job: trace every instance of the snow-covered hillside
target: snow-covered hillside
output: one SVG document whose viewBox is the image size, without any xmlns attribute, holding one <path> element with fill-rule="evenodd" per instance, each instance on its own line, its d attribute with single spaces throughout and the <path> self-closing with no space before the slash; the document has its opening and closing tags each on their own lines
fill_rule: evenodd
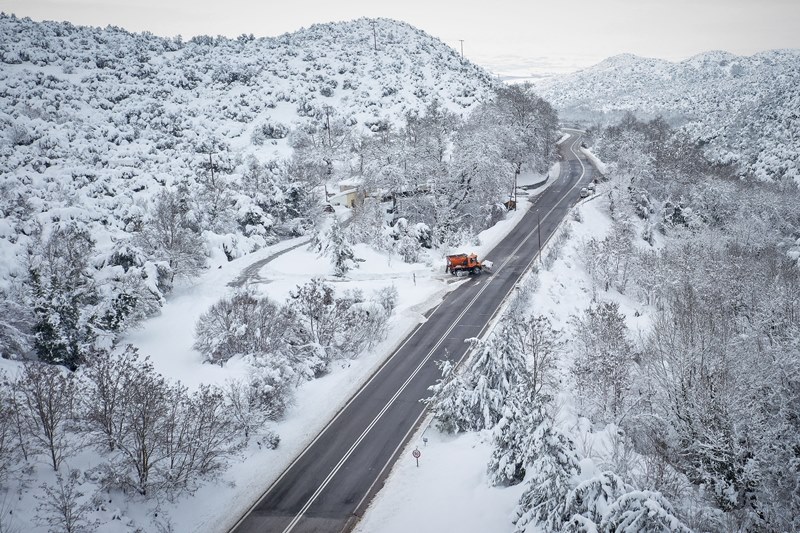
<svg viewBox="0 0 800 533">
<path fill-rule="evenodd" d="M 683 128 L 716 162 L 736 164 L 741 172 L 767 180 L 779 180 L 785 177 L 800 180 L 800 164 L 797 152 L 800 135 L 800 50 L 774 50 L 746 57 L 719 51 L 707 52 L 677 63 L 625 54 L 612 57 L 588 69 L 542 82 L 539 88 L 543 96 L 556 106 L 562 116 L 602 121 L 607 117 L 615 119 L 624 112 L 632 112 L 643 119 L 660 115 Z"/>
<path fill-rule="evenodd" d="M 2 15 L 0 19 L 0 160 L 0 253 L 4 259 L 0 279 L 3 287 L 16 268 L 13 258 L 21 253 L 34 223 L 73 219 L 89 224 L 99 249 L 112 250 L 112 242 L 139 224 L 144 210 L 165 186 L 195 182 L 211 168 L 236 176 L 253 167 L 249 155 L 262 163 L 289 156 L 291 131 L 324 115 L 353 128 L 376 129 L 436 100 L 459 115 L 467 111 L 487 94 L 492 84 L 491 75 L 460 57 L 442 42 L 406 24 L 383 19 L 319 25 L 274 38 L 196 36 L 187 42 L 128 32 L 121 29 L 77 27 L 69 23 L 43 23 Z M 277 222 L 252 212 L 245 197 L 237 199 L 240 227 L 218 227 L 213 232 L 227 236 L 211 243 L 237 255 L 263 244 Z"/>
<path fill-rule="evenodd" d="M 404 23 L 380 18 L 319 25 L 274 38 L 196 36 L 189 40 L 130 33 L 115 27 L 100 29 L 53 22 L 40 23 L 0 13 L 0 317 L 0 353 L 14 358 L 28 352 L 32 305 L 19 306 L 30 294 L 32 271 L 51 287 L 55 278 L 74 278 L 65 284 L 75 292 L 69 305 L 94 308 L 92 319 L 76 318 L 75 328 L 119 332 L 159 309 L 176 279 L 195 277 L 210 261 L 216 265 L 310 230 L 320 215 L 326 192 L 337 191 L 336 180 L 356 176 L 363 179 L 368 140 L 378 132 L 385 137 L 412 117 L 438 112 L 439 120 L 454 124 L 495 91 L 491 75 L 463 59 L 444 43 Z M 42 286 L 39 296 L 54 301 Z"/>
</svg>

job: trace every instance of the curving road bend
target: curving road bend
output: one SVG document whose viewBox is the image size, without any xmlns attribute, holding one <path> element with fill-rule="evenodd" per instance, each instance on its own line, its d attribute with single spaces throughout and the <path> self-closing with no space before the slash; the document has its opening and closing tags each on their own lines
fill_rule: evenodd
<svg viewBox="0 0 800 533">
<path fill-rule="evenodd" d="M 350 531 L 373 496 L 380 488 L 399 452 L 424 415 L 425 407 L 419 400 L 429 396 L 428 387 L 441 377 L 434 361 L 443 359 L 460 360 L 466 353 L 468 346 L 464 339 L 481 336 L 501 304 L 538 255 L 540 237 L 542 245 L 551 237 L 568 211 L 579 199 L 579 189 L 593 179 L 593 169 L 580 151 L 581 131 L 565 130 L 571 137 L 558 146 L 562 156 L 560 176 L 539 195 L 520 223 L 487 257 L 494 265 L 494 273 L 472 278 L 445 297 L 442 303 L 429 313 L 426 321 L 417 328 L 373 376 L 349 401 L 311 443 L 258 499 L 247 514 L 236 523 L 230 533 L 298 533 Z"/>
</svg>

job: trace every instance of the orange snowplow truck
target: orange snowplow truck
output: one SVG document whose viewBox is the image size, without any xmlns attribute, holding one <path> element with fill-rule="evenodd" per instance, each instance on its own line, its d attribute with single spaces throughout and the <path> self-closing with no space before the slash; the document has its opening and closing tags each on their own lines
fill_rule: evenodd
<svg viewBox="0 0 800 533">
<path fill-rule="evenodd" d="M 483 262 L 477 260 L 477 255 L 473 253 L 474 254 L 458 254 L 446 256 L 447 264 L 445 271 L 455 275 L 463 275 L 472 274 L 477 275 L 481 273 L 485 266 Z"/>
</svg>

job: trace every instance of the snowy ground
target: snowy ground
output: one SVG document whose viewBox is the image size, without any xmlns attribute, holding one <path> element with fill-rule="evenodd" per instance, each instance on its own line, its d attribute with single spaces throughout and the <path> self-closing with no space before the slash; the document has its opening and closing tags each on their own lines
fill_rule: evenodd
<svg viewBox="0 0 800 533">
<path fill-rule="evenodd" d="M 386 533 L 443 531 L 447 530 L 468 533 L 513 531 L 512 513 L 524 488 L 524 483 L 511 487 L 489 487 L 486 467 L 491 454 L 491 433 L 487 431 L 454 436 L 440 433 L 429 417 L 400 456 L 385 485 L 368 509 L 356 530 L 357 533 Z M 574 210 L 579 212 L 580 223 L 569 215 L 563 224 L 571 226 L 571 236 L 551 268 L 538 272 L 538 288 L 532 296 L 530 304 L 535 313 L 548 316 L 555 327 L 568 332 L 568 318 L 588 307 L 592 297 L 591 282 L 578 256 L 582 243 L 593 237 L 602 238 L 611 227 L 607 198 L 600 194 L 582 201 Z M 557 400 L 559 425 L 576 443 L 578 453 L 583 456 L 581 480 L 591 478 L 611 456 L 614 427 L 592 428 L 588 420 L 577 416 L 573 398 L 563 391 Z M 603 293 L 601 298 L 618 302 L 633 335 L 648 328 L 649 322 L 647 311 L 628 298 L 615 293 Z M 416 447 L 422 452 L 418 468 L 412 455 Z M 543 252 L 545 256 L 552 251 L 555 240 L 551 240 Z M 570 361 L 563 360 L 560 372 L 565 373 Z"/>
</svg>

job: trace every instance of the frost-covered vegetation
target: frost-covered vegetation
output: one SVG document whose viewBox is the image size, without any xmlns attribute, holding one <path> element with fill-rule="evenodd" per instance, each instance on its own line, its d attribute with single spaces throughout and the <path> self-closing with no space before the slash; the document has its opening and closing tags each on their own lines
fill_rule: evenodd
<svg viewBox="0 0 800 533">
<path fill-rule="evenodd" d="M 573 254 L 585 271 L 588 306 L 566 318 L 534 299 L 535 312 L 529 309 L 530 295 L 519 294 L 490 337 L 478 345 L 462 368 L 446 364 L 429 401 L 441 429 L 450 432 L 490 430 L 492 449 L 487 475 L 490 485 L 526 484 L 513 519 L 518 531 L 791 531 L 798 528 L 798 442 L 800 350 L 800 190 L 791 180 L 774 183 L 740 179 L 735 169 L 710 163 L 683 131 L 673 130 L 660 118 L 645 123 L 630 116 L 596 133 L 594 150 L 604 159 L 607 182 L 597 185 L 610 225 L 605 235 L 573 244 Z M 562 331 L 554 330 L 537 312 L 561 318 Z M 595 457 L 591 444 L 602 433 L 605 451 Z M 635 316 L 641 329 L 633 332 L 628 325 Z"/>
<path fill-rule="evenodd" d="M 615 256 L 619 269 L 594 276 L 600 289 L 624 293 L 653 309 L 652 327 L 635 343 L 615 344 L 616 362 L 626 368 L 620 376 L 620 407 L 617 415 L 589 394 L 585 405 L 593 420 L 619 423 L 627 432 L 630 446 L 644 457 L 656 488 L 687 509 L 694 499 L 693 516 L 684 516 L 696 529 L 785 531 L 797 528 L 798 444 L 800 341 L 800 192 L 794 182 L 766 183 L 739 180 L 728 171 L 704 165 L 683 134 L 669 129 L 661 121 L 641 122 L 631 119 L 602 131 L 596 148 L 611 164 L 614 228 L 611 241 L 591 244 Z M 612 241 L 643 242 L 654 232 L 659 235 L 657 247 L 630 246 L 626 251 Z M 641 228 L 640 236 L 625 228 Z"/>
<path fill-rule="evenodd" d="M 744 57 L 722 52 L 707 52 L 677 63 L 625 54 L 610 58 L 593 67 L 552 80 L 541 87 L 542 94 L 558 108 L 562 117 L 607 125 L 617 121 L 627 112 L 632 112 L 642 119 L 649 120 L 661 115 L 671 124 L 680 128 L 715 163 L 733 163 L 741 174 L 771 181 L 792 180 L 800 182 L 800 160 L 796 154 L 800 139 L 800 50 L 775 50 Z"/>
</svg>

